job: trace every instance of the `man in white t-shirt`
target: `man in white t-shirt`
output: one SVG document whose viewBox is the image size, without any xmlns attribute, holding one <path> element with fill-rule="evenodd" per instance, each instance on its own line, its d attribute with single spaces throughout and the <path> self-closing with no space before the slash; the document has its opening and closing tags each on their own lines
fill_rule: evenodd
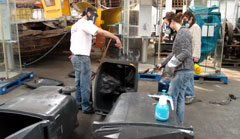
<svg viewBox="0 0 240 139">
<path fill-rule="evenodd" d="M 77 90 L 75 94 L 77 103 L 78 104 L 78 108 L 83 111 L 83 113 L 89 114 L 94 113 L 90 100 L 91 77 L 91 66 L 90 55 L 92 43 L 92 37 L 93 35 L 100 34 L 106 37 L 112 38 L 112 39 L 116 40 L 116 44 L 115 44 L 117 47 L 121 48 L 121 42 L 119 38 L 111 33 L 102 29 L 97 27 L 95 24 L 97 16 L 96 10 L 92 7 L 88 7 L 88 8 L 84 10 L 83 14 L 81 19 L 76 22 L 72 27 L 71 32 L 71 44 L 70 49 L 72 53 L 72 57 L 71 60 L 73 67 L 75 71 L 75 85 L 77 89 Z"/>
</svg>

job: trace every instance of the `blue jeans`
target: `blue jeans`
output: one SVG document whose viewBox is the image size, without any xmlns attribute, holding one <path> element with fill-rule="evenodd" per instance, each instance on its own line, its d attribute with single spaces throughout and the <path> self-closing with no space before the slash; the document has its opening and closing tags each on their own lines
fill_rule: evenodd
<svg viewBox="0 0 240 139">
<path fill-rule="evenodd" d="M 185 96 L 186 88 L 191 86 L 189 85 L 193 85 L 188 82 L 190 82 L 192 77 L 193 77 L 193 71 L 191 70 L 180 70 L 182 71 L 177 71 L 175 75 L 171 81 L 170 84 L 168 94 L 172 96 L 174 105 L 174 108 L 179 119 L 181 124 L 182 124 L 184 119 L 185 101 Z"/>
<path fill-rule="evenodd" d="M 185 96 L 188 97 L 195 97 L 194 92 L 194 74 L 190 80 L 189 84 L 186 89 L 186 93 Z"/>
<path fill-rule="evenodd" d="M 88 111 L 92 109 L 91 102 L 90 103 L 90 98 L 91 76 L 91 66 L 90 68 L 91 63 L 90 58 L 87 56 L 78 56 L 72 55 L 71 61 L 74 69 L 75 71 L 75 86 L 77 89 L 75 95 L 78 106 L 78 108 L 80 108 L 84 111 Z"/>
</svg>

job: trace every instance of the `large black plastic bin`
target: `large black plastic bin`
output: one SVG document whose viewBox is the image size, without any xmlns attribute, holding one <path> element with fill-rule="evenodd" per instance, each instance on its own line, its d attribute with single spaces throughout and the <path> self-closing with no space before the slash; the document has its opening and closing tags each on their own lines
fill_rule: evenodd
<svg viewBox="0 0 240 139">
<path fill-rule="evenodd" d="M 0 106 L 0 138 L 15 139 L 65 139 L 69 137 L 73 130 L 77 125 L 77 113 L 78 111 L 76 103 L 73 97 L 69 95 L 63 95 L 58 93 L 58 90 L 62 87 L 52 86 L 46 87 L 40 87 L 22 96 L 17 97 L 11 100 Z"/>
<path fill-rule="evenodd" d="M 169 118 L 167 121 L 163 122 L 156 120 L 154 116 L 155 110 L 155 105 L 152 104 L 158 102 L 152 99 L 153 98 L 148 97 L 146 93 L 123 93 L 118 99 L 115 106 L 113 108 L 110 113 L 103 122 L 99 122 L 93 121 L 93 135 L 94 139 L 194 139 L 194 133 L 192 127 L 184 127 L 180 125 L 176 115 L 175 111 L 170 110 Z"/>
<path fill-rule="evenodd" d="M 110 111 L 117 99 L 122 93 L 129 92 L 136 92 L 138 87 L 138 66 L 137 62 L 129 61 L 125 61 L 113 59 L 105 59 L 102 64 L 97 74 L 95 82 L 94 95 L 94 106 L 95 110 L 107 113 Z"/>
</svg>

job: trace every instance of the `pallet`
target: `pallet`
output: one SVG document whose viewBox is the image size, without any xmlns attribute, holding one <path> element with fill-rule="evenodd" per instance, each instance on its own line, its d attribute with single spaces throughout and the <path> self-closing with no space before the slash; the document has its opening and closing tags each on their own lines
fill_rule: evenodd
<svg viewBox="0 0 240 139">
<path fill-rule="evenodd" d="M 194 75 L 194 80 L 199 80 L 200 84 L 201 83 L 208 81 L 212 81 L 210 82 L 214 81 L 218 81 L 223 83 L 226 84 L 228 83 L 228 77 L 226 76 L 225 75 L 222 71 L 219 75 L 205 76 L 198 75 Z"/>
<path fill-rule="evenodd" d="M 138 73 L 138 79 L 141 80 L 145 80 L 154 81 L 158 81 L 160 79 L 160 75 L 156 74 L 142 73 Z"/>
<path fill-rule="evenodd" d="M 167 56 L 172 52 L 162 52 L 161 51 L 160 56 Z M 153 54 L 156 56 L 159 54 L 157 53 Z"/>
<path fill-rule="evenodd" d="M 236 67 L 234 68 L 240 67 L 240 62 L 238 62 L 232 61 L 234 62 L 227 61 L 223 61 L 222 63 L 222 67 Z"/>
<path fill-rule="evenodd" d="M 2 95 L 12 90 L 21 85 L 25 82 L 29 81 L 29 80 L 33 79 L 34 75 L 32 71 L 31 73 L 22 73 L 22 74 L 18 76 L 13 78 L 6 82 L 0 82 L 0 95 Z"/>
</svg>

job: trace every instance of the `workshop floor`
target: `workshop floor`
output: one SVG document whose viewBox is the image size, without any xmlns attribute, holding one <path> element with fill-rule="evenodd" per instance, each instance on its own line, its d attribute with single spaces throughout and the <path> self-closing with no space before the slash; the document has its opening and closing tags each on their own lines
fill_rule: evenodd
<svg viewBox="0 0 240 139">
<path fill-rule="evenodd" d="M 233 139 L 240 138 L 240 108 L 239 110 L 240 102 L 240 98 L 231 102 L 227 105 L 222 105 L 210 104 L 209 101 L 220 101 L 225 100 L 228 94 L 233 94 L 238 97 L 240 97 L 240 69 L 230 69 L 232 68 L 225 69 L 225 68 L 221 70 L 226 74 L 229 80 L 227 85 L 220 82 L 213 82 L 203 83 L 195 82 L 195 94 L 197 97 L 197 101 L 190 105 L 186 105 L 184 125 L 188 126 L 192 125 L 194 129 L 196 139 Z M 74 85 L 74 79 L 68 77 L 68 73 L 72 71 L 72 66 L 69 60 L 67 54 L 59 55 L 55 55 L 51 54 L 53 55 L 48 56 L 39 62 L 28 67 L 22 70 L 29 72 L 34 72 L 35 77 L 47 77 L 63 81 L 65 85 L 70 86 Z M 80 110 L 78 114 L 79 126 L 75 130 L 69 139 L 91 139 L 91 125 L 93 121 L 102 120 L 104 117 L 97 115 L 85 115 Z M 138 92 L 148 92 L 153 93 L 157 92 L 158 84 L 157 82 L 149 81 L 144 81 L 140 80 L 138 84 Z M 6 94 L 0 96 L 0 103 L 9 100 L 7 99 L 13 98 L 31 90 L 23 85 Z M 98 63 L 97 62 L 101 55 L 96 55 L 92 54 L 92 68 L 94 72 L 96 68 Z"/>
</svg>

